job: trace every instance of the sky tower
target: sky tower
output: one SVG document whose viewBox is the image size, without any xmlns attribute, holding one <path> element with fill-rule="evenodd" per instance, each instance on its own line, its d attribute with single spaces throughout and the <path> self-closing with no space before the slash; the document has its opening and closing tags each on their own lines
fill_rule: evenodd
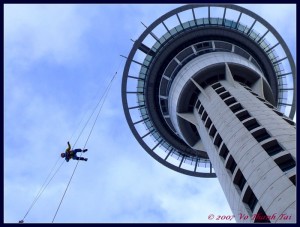
<svg viewBox="0 0 300 227">
<path fill-rule="evenodd" d="M 149 25 L 135 42 L 128 56 L 123 74 L 122 89 L 123 106 L 127 121 L 132 132 L 143 148 L 156 160 L 174 171 L 196 177 L 212 178 L 217 177 L 237 222 L 296 222 L 296 126 L 292 119 L 295 115 L 296 91 L 296 70 L 294 60 L 285 42 L 277 31 L 266 21 L 258 15 L 240 6 L 225 4 L 199 4 L 182 6 L 165 14 Z M 244 219 L 239 218 L 239 214 L 247 215 L 252 218 Z M 144 44 L 150 40 L 152 44 Z"/>
</svg>

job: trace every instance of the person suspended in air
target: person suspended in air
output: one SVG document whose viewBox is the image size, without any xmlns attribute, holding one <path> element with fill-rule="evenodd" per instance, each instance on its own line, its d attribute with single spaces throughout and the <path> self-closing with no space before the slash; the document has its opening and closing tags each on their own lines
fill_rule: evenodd
<svg viewBox="0 0 300 227">
<path fill-rule="evenodd" d="M 82 157 L 78 157 L 77 154 L 79 152 L 85 152 L 89 149 L 77 149 L 71 150 L 71 146 L 69 142 L 68 140 L 67 145 L 68 143 L 68 147 L 65 152 L 66 153 L 61 153 L 61 157 L 65 159 L 68 163 L 70 159 L 79 160 L 87 161 L 89 159 Z"/>
</svg>

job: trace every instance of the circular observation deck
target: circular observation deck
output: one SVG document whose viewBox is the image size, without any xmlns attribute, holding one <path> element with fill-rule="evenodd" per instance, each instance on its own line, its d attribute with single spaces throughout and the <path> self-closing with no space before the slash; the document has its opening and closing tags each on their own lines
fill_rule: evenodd
<svg viewBox="0 0 300 227">
<path fill-rule="evenodd" d="M 296 82 L 296 72 L 294 60 L 285 42 L 275 29 L 265 20 L 251 11 L 235 5 L 223 4 L 199 4 L 197 5 L 186 5 L 173 10 L 160 17 L 148 27 L 135 42 L 128 56 L 123 73 L 122 90 L 122 101 L 126 118 L 132 132 L 141 145 L 151 156 L 164 165 L 178 172 L 197 177 L 216 177 L 206 151 L 198 144 L 193 145 L 182 139 L 170 119 L 169 104 L 169 94 L 172 84 L 179 72 L 185 66 L 199 56 L 215 53 L 230 53 L 241 59 L 254 69 L 255 73 L 242 69 L 235 65 L 234 80 L 250 86 L 254 83 L 256 77 L 262 77 L 265 98 L 281 112 L 290 118 L 294 117 L 295 112 Z M 193 108 L 198 95 L 196 88 L 190 87 L 190 92 L 185 91 L 186 109 Z M 215 82 L 215 78 L 221 79 L 223 75 L 217 64 L 211 77 L 202 78 L 203 85 Z M 190 130 L 197 134 L 197 129 L 191 125 L 185 130 Z"/>
</svg>

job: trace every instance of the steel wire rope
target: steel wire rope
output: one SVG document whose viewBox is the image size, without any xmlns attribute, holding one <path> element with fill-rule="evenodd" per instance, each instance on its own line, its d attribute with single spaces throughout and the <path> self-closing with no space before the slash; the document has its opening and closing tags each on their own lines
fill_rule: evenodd
<svg viewBox="0 0 300 227">
<path fill-rule="evenodd" d="M 21 220 L 21 221 L 25 221 L 24 220 L 31 210 L 35 204 L 52 180 L 57 173 L 58 171 L 61 167 L 64 162 L 64 159 L 62 163 L 53 175 L 49 181 L 48 180 L 54 170 L 60 158 L 59 156 L 58 158 L 54 165 L 51 169 L 51 170 L 47 176 L 41 187 L 35 197 L 33 201 L 29 207 L 26 213 L 22 219 Z M 79 127 L 77 127 L 73 133 L 70 139 L 68 140 L 71 140 L 73 136 L 74 136 L 76 131 L 77 131 Z M 83 118 L 81 120 L 79 124 L 80 125 L 83 121 L 84 117 L 85 119 L 86 113 Z M 78 140 L 80 136 L 76 139 Z M 74 146 L 76 144 L 75 142 Z M 48 181 L 48 184 L 47 182 Z"/>
<path fill-rule="evenodd" d="M 91 129 L 87 138 L 83 149 L 85 149 L 95 125 L 100 114 L 102 108 L 104 104 L 110 89 L 112 85 L 112 83 L 115 78 L 117 74 L 118 70 L 117 70 L 113 76 L 110 82 L 102 96 L 96 106 L 96 107 L 92 113 L 88 120 L 89 121 L 96 110 L 101 102 L 101 101 L 103 97 L 103 101 L 100 107 Z M 71 176 L 59 204 L 54 216 L 52 220 L 52 224 L 53 223 L 56 217 L 62 203 L 68 189 L 74 175 L 80 160 L 78 159 Z M 82 134 L 83 130 L 82 130 L 79 136 Z M 118 69 L 120 68 L 121 62 L 120 63 Z M 88 122 L 87 122 L 84 127 L 85 128 Z M 76 142 L 77 142 L 79 138 L 77 138 Z M 81 157 L 82 155 L 82 151 L 80 156 Z"/>
<path fill-rule="evenodd" d="M 60 158 L 60 156 L 55 163 L 55 164 L 52 168 L 50 172 L 46 178 L 40 189 L 34 199 L 32 203 L 28 209 L 25 215 L 24 216 L 21 220 L 21 221 L 25 221 L 24 220 L 27 216 L 35 204 L 43 193 L 54 177 L 57 173 L 59 169 L 60 169 L 64 162 L 61 163 L 61 164 L 54 173 L 50 179 L 48 178 L 50 177 L 56 166 Z M 49 181 L 47 180 L 49 179 Z M 48 181 L 48 184 L 47 182 Z"/>
<path fill-rule="evenodd" d="M 108 90 L 108 88 L 112 82 L 116 75 L 119 69 L 122 62 L 121 60 L 118 67 L 118 69 L 114 75 L 105 91 L 102 95 L 95 107 L 93 111 L 89 117 L 81 131 L 76 140 L 73 146 L 74 147 L 77 143 L 83 132 L 93 115 L 97 109 L 98 107 L 105 95 Z"/>
<path fill-rule="evenodd" d="M 52 168 L 51 169 L 51 170 L 47 176 L 41 187 L 35 197 L 24 216 L 19 222 L 24 222 L 24 220 L 27 216 L 33 207 L 45 190 L 50 183 L 61 167 L 63 165 L 64 161 L 61 164 L 52 176 L 49 181 L 48 180 L 54 170 L 60 158 L 61 157 L 59 157 Z M 108 87 L 100 99 L 91 115 L 85 125 L 77 139 L 73 146 L 76 144 L 86 126 L 94 113 L 101 102 L 101 101 L 104 96 L 105 99 L 107 95 L 113 80 L 115 77 L 117 73 L 116 71 Z M 91 130 L 87 140 L 84 146 L 85 147 L 88 141 L 92 131 L 96 122 L 96 119 Z M 104 103 L 104 101 L 101 106 L 98 114 L 97 117 L 98 118 L 99 115 L 101 110 Z M 72 139 L 75 134 L 75 133 L 79 127 L 74 131 L 74 132 L 71 137 L 70 140 Z M 83 118 L 81 120 L 79 124 L 80 125 L 83 121 L 84 117 L 85 119 L 86 113 Z M 117 69 L 119 69 L 121 62 L 120 63 Z M 78 165 L 76 165 L 75 170 L 77 166 Z M 73 174 L 74 174 L 73 172 L 72 176 L 73 178 Z M 47 183 L 46 183 L 47 181 L 49 182 Z"/>
<path fill-rule="evenodd" d="M 99 109 L 98 113 L 91 129 L 88 136 L 83 149 L 85 149 L 87 143 L 94 128 L 96 122 L 101 111 L 103 105 L 107 96 L 109 90 L 108 90 L 111 86 L 111 84 L 117 73 L 115 73 L 115 74 L 109 85 L 106 90 L 102 104 Z M 65 196 L 72 179 L 74 175 L 80 160 L 78 159 L 75 167 L 73 171 L 69 181 L 62 197 L 60 201 L 59 205 L 53 218 L 52 223 L 53 223 L 61 205 Z M 82 152 L 80 156 L 81 158 L 82 154 Z M 97 105 L 98 107 L 98 104 Z"/>
<path fill-rule="evenodd" d="M 85 113 L 81 119 L 76 129 L 71 136 L 69 141 L 71 141 L 75 134 L 78 130 L 86 117 L 88 113 L 89 112 L 85 112 Z M 94 100 L 97 96 L 99 96 L 100 91 L 101 93 L 101 88 L 99 88 L 98 92 L 96 94 L 92 99 Z M 90 103 L 87 105 L 87 109 L 90 109 L 92 105 L 92 103 Z M 73 146 L 75 146 L 80 136 L 79 136 Z M 94 109 L 93 113 L 95 111 Z M 94 113 L 90 114 L 93 115 L 93 114 Z M 101 97 L 100 100 L 102 99 Z M 87 122 L 86 125 L 88 122 L 87 120 Z"/>
<path fill-rule="evenodd" d="M 21 220 L 24 221 L 24 220 L 39 198 L 42 194 L 46 188 L 50 183 L 60 168 L 64 162 L 62 162 L 62 163 L 57 170 L 53 175 L 49 181 L 48 180 L 54 170 L 60 158 L 59 156 L 58 158 L 54 165 L 51 169 L 51 170 L 47 176 L 41 187 L 38 192 L 30 206 L 24 216 Z M 84 129 L 89 121 L 91 117 L 90 117 L 85 126 L 81 132 L 73 146 L 76 144 Z M 77 130 L 78 130 L 79 126 L 74 132 L 71 137 L 70 140 L 71 140 Z M 83 121 L 86 115 L 84 115 L 84 116 L 81 120 L 79 124 L 80 125 Z M 91 115 L 92 116 L 96 109 L 95 107 L 95 109 Z M 100 103 L 102 99 L 102 97 L 101 96 Z M 98 103 L 96 107 L 99 105 Z M 48 181 L 48 184 L 47 182 Z"/>
</svg>

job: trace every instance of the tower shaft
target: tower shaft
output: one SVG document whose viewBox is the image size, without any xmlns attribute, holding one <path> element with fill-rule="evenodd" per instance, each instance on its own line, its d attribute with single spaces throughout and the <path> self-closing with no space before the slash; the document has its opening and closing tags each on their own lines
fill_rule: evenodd
<svg viewBox="0 0 300 227">
<path fill-rule="evenodd" d="M 285 214 L 291 217 L 289 221 L 295 222 L 296 218 L 295 200 L 296 188 L 294 184 L 295 174 L 295 160 L 296 147 L 295 128 L 241 85 L 234 82 L 234 86 L 227 81 L 221 81 L 213 86 L 209 86 L 204 90 L 207 96 L 200 94 L 197 103 L 198 108 L 194 107 L 194 114 L 197 124 L 197 128 L 220 183 L 223 189 L 230 206 L 237 220 L 241 214 L 253 215 L 259 213 L 270 215 L 276 214 L 276 217 L 271 222 L 286 222 L 288 221 L 280 218 L 280 214 Z M 247 221 L 254 222 L 255 220 L 248 220 Z"/>
</svg>

